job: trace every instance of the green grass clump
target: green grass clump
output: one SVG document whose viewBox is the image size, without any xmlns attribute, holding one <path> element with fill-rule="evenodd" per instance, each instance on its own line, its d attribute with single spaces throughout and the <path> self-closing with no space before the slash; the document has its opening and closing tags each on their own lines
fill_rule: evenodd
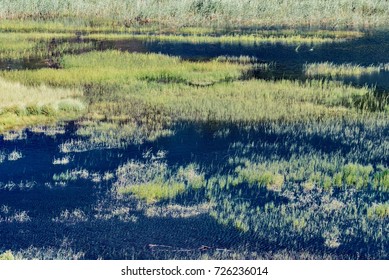
<svg viewBox="0 0 389 280">
<path fill-rule="evenodd" d="M 382 191 L 387 192 L 389 191 L 389 169 L 381 166 L 380 168 L 379 166 L 379 171 L 374 175 L 374 179 L 373 184 L 374 188 Z"/>
<path fill-rule="evenodd" d="M 372 206 L 367 209 L 367 214 L 368 218 L 373 219 L 373 218 L 384 219 L 389 218 L 389 203 L 384 203 L 386 204 L 376 204 Z"/>
<path fill-rule="evenodd" d="M 191 164 L 185 167 L 180 167 L 177 172 L 176 176 L 182 181 L 187 183 L 190 188 L 194 189 L 198 189 L 206 186 L 205 174 L 201 172 L 197 169 L 199 169 L 195 164 Z"/>
<path fill-rule="evenodd" d="M 139 185 L 134 185 L 126 187 L 122 187 L 118 189 L 118 194 L 124 195 L 133 194 L 140 199 L 146 200 L 147 203 L 151 203 L 162 200 L 168 199 L 172 199 L 185 190 L 185 184 L 177 182 L 168 182 L 155 181 Z"/>
<path fill-rule="evenodd" d="M 349 64 L 351 63 L 337 65 L 327 62 L 322 63 L 316 63 L 308 64 L 304 65 L 304 71 L 307 76 L 315 77 L 316 76 L 340 77 L 347 76 L 360 76 L 364 74 L 370 74 L 377 73 L 381 71 L 381 66 L 370 66 L 366 67 L 357 65 Z"/>
<path fill-rule="evenodd" d="M 0 260 L 13 260 L 15 259 L 11 251 L 7 251 L 1 254 L 0 255 Z"/>
<path fill-rule="evenodd" d="M 257 165 L 255 164 L 253 165 L 250 164 L 244 168 L 237 167 L 236 171 L 237 175 L 237 179 L 232 183 L 234 184 L 247 183 L 251 187 L 253 186 L 264 187 L 269 190 L 276 191 L 280 191 L 284 183 L 284 176 L 278 173 L 270 171 L 263 165 Z"/>
<path fill-rule="evenodd" d="M 187 166 L 180 166 L 177 170 L 168 168 L 167 163 L 163 161 L 164 156 L 164 152 L 160 152 L 155 155 L 145 155 L 146 162 L 131 161 L 119 167 L 116 173 L 117 181 L 115 184 L 116 193 L 120 196 L 125 196 L 132 194 L 138 198 L 144 200 L 148 203 L 153 203 L 162 200 L 173 199 L 178 195 L 187 190 L 198 190 L 206 185 L 204 174 L 200 172 L 195 164 L 190 164 Z"/>
<path fill-rule="evenodd" d="M 364 166 L 357 164 L 348 164 L 343 167 L 341 172 L 342 182 L 345 186 L 352 186 L 358 189 L 365 188 L 369 185 L 370 176 L 373 171 L 373 167 L 371 166 Z"/>
</svg>

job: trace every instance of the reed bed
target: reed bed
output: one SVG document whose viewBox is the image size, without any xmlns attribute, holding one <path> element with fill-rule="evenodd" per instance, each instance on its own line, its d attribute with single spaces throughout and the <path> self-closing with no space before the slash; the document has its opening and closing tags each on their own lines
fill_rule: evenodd
<svg viewBox="0 0 389 280">
<path fill-rule="evenodd" d="M 266 3 L 246 0 L 241 1 L 221 0 L 187 0 L 178 2 L 171 0 L 158 1 L 150 0 L 143 1 L 139 0 L 105 1 L 101 0 L 93 1 L 89 0 L 65 1 L 40 1 L 36 0 L 28 1 L 18 0 L 10 2 L 2 1 L 0 5 L 0 18 L 5 19 L 27 19 L 42 20 L 63 19 L 69 21 L 83 22 L 91 26 L 102 24 L 123 25 L 142 25 L 155 24 L 175 26 L 284 26 L 292 27 L 299 26 L 314 26 L 336 28 L 353 28 L 385 25 L 387 21 L 389 4 L 384 0 L 372 1 L 359 0 L 355 1 L 348 0 L 342 1 L 332 0 L 328 1 L 322 0 L 313 2 L 306 0 L 297 2 L 287 0 L 281 1 L 271 0 Z"/>
<path fill-rule="evenodd" d="M 107 34 L 100 33 L 85 35 L 85 38 L 99 40 L 114 40 L 137 39 L 141 40 L 183 43 L 202 44 L 213 44 L 217 43 L 226 44 L 256 45 L 257 44 L 269 43 L 273 44 L 280 43 L 293 45 L 302 44 L 319 44 L 335 42 L 339 42 L 355 37 L 351 36 L 340 38 L 324 37 L 316 35 L 311 36 L 302 34 L 294 34 L 286 35 L 281 32 L 278 35 L 275 31 L 272 35 L 262 34 L 259 32 L 256 34 L 241 35 L 243 34 L 213 36 L 205 35 L 181 35 L 178 31 L 178 34 L 156 34 L 158 35 L 150 34 L 128 34 L 124 33 L 120 34 L 105 33 Z"/>
</svg>

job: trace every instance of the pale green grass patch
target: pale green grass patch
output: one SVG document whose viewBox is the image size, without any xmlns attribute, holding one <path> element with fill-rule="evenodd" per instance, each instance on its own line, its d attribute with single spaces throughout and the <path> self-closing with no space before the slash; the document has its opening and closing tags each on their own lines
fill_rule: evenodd
<svg viewBox="0 0 389 280">
<path fill-rule="evenodd" d="M 52 122 L 56 120 L 72 118 L 78 115 L 84 110 L 85 106 L 81 101 L 82 93 L 80 90 L 70 88 L 66 89 L 48 87 L 44 85 L 33 87 L 28 87 L 16 82 L 10 82 L 0 78 L 0 131 L 3 131 L 14 128 L 29 125 Z"/>
<path fill-rule="evenodd" d="M 366 74 L 371 74 L 378 73 L 382 70 L 380 66 L 367 66 L 367 67 L 356 65 L 349 63 L 337 65 L 332 63 L 326 62 L 321 63 L 317 63 L 307 64 L 304 67 L 304 71 L 307 76 L 314 76 L 312 77 L 319 76 L 339 77 L 348 76 L 360 76 Z"/>
<path fill-rule="evenodd" d="M 177 182 L 168 182 L 154 181 L 138 185 L 134 185 L 123 187 L 118 188 L 118 194 L 123 195 L 134 194 L 137 198 L 141 199 L 146 200 L 147 203 L 151 203 L 165 199 L 172 199 L 185 190 L 185 184 Z"/>
</svg>

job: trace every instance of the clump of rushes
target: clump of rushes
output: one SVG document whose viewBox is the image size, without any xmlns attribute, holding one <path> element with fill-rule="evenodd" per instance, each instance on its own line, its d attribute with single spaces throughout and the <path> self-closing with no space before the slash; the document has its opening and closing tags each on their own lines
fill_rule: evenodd
<svg viewBox="0 0 389 280">
<path fill-rule="evenodd" d="M 244 183 L 248 184 L 249 187 L 257 186 L 258 187 L 264 187 L 268 190 L 275 191 L 281 191 L 284 183 L 284 176 L 276 172 L 269 171 L 266 166 L 262 165 L 252 164 L 246 163 L 245 169 L 240 167 L 236 168 L 237 178 L 233 181 L 233 185 Z"/>
<path fill-rule="evenodd" d="M 320 76 L 336 77 L 349 76 L 360 76 L 366 74 L 379 73 L 383 68 L 384 70 L 383 66 L 375 66 L 371 65 L 366 67 L 349 63 L 337 65 L 333 63 L 327 62 L 321 63 L 313 63 L 304 65 L 304 71 L 306 75 L 311 77 Z"/>
<path fill-rule="evenodd" d="M 385 204 L 380 203 L 382 204 L 376 204 L 372 206 L 367 209 L 367 214 L 368 218 L 372 219 L 376 218 L 381 219 L 385 219 L 389 218 L 389 203 L 383 203 Z"/>
<path fill-rule="evenodd" d="M 143 184 L 137 185 L 133 185 L 125 187 L 122 187 L 117 190 L 118 194 L 123 195 L 133 194 L 140 199 L 146 200 L 147 203 L 151 203 L 165 199 L 172 199 L 185 190 L 185 184 L 183 183 L 167 181 L 163 181 L 155 180 L 157 181 L 148 182 Z"/>
<path fill-rule="evenodd" d="M 75 89 L 67 89 L 53 88 L 45 86 L 40 86 L 30 87 L 0 79 L 0 132 L 24 126 L 48 123 L 54 122 L 60 120 L 72 119 L 78 117 L 86 107 L 80 99 L 82 96 L 82 91 Z"/>
<path fill-rule="evenodd" d="M 174 198 L 178 195 L 189 189 L 198 189 L 205 186 L 204 174 L 197 172 L 198 168 L 193 164 L 191 164 L 186 167 L 180 167 L 177 172 L 173 172 L 173 170 L 169 170 L 167 163 L 163 161 L 163 158 L 155 157 L 154 156 L 150 159 L 147 159 L 145 162 L 131 161 L 119 167 L 116 172 L 117 180 L 115 184 L 116 193 L 120 196 L 134 195 L 138 198 L 144 200 L 148 203 L 153 203 L 162 200 L 169 200 Z"/>
</svg>

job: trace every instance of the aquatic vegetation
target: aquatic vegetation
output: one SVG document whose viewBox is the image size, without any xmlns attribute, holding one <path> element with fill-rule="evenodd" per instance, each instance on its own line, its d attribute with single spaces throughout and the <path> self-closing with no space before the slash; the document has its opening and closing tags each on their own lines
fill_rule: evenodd
<svg viewBox="0 0 389 280">
<path fill-rule="evenodd" d="M 378 66 L 373 66 L 373 65 L 365 67 L 364 66 L 354 65 L 349 63 L 345 64 L 337 65 L 327 62 L 322 63 L 304 64 L 304 71 L 307 76 L 327 76 L 331 77 L 348 76 L 360 76 L 364 74 L 370 74 L 377 73 L 381 71 L 382 67 Z"/>
<path fill-rule="evenodd" d="M 85 253 L 79 251 L 75 251 L 72 247 L 70 241 L 65 238 L 61 242 L 58 247 L 50 246 L 39 248 L 41 247 L 29 246 L 28 248 L 17 250 L 7 251 L 12 253 L 13 259 L 18 260 L 79 260 L 85 258 Z"/>
<path fill-rule="evenodd" d="M 117 191 L 119 195 L 124 195 L 133 194 L 140 199 L 145 199 L 149 203 L 150 203 L 164 199 L 170 199 L 175 197 L 180 193 L 184 192 L 185 188 L 185 184 L 177 182 L 161 181 L 156 181 L 149 182 L 138 185 L 133 185 L 125 187 L 120 187 Z"/>
<path fill-rule="evenodd" d="M 55 181 L 62 182 L 75 181 L 81 179 L 95 181 L 100 182 L 101 180 L 101 175 L 98 173 L 92 173 L 85 169 L 73 169 L 71 170 L 67 170 L 64 172 L 59 173 L 61 174 L 54 174 L 53 176 L 53 180 Z"/>
<path fill-rule="evenodd" d="M 185 218 L 194 217 L 199 215 L 208 214 L 212 206 L 210 203 L 204 203 L 202 204 L 198 204 L 194 206 L 183 206 L 179 204 L 172 204 L 162 205 L 154 206 L 156 205 L 147 206 L 144 214 L 148 217 L 161 217 L 168 218 L 166 217 L 179 218 Z"/>
<path fill-rule="evenodd" d="M 71 160 L 70 156 L 64 156 L 66 157 L 58 158 L 54 158 L 53 161 L 53 165 L 64 165 L 69 164 L 69 163 Z"/>
<path fill-rule="evenodd" d="M 52 219 L 55 222 L 61 223 L 65 223 L 69 225 L 73 224 L 73 225 L 80 222 L 84 222 L 88 219 L 86 215 L 82 210 L 78 209 L 76 209 L 72 211 L 70 211 L 66 209 L 67 210 L 62 211 L 59 216 Z"/>
<path fill-rule="evenodd" d="M 376 204 L 372 206 L 367 209 L 367 216 L 372 219 L 374 218 L 385 219 L 389 218 L 389 204 L 387 203 L 383 204 Z"/>
<path fill-rule="evenodd" d="M 8 161 L 15 161 L 21 159 L 23 157 L 22 153 L 16 150 L 12 151 L 11 153 L 9 153 L 7 157 Z"/>
<path fill-rule="evenodd" d="M 61 61 L 61 69 L 42 69 L 35 71 L 21 71 L 3 72 L 2 75 L 7 78 L 16 80 L 23 79 L 23 83 L 32 85 L 43 84 L 48 84 L 54 86 L 68 86 L 72 85 L 85 86 L 88 92 L 88 87 L 101 86 L 111 90 L 117 88 L 120 84 L 132 82 L 137 80 L 152 81 L 163 83 L 167 83 L 171 82 L 192 84 L 195 85 L 205 83 L 214 83 L 236 79 L 240 77 L 241 71 L 249 68 L 246 66 L 240 66 L 227 63 L 219 63 L 214 61 L 208 62 L 193 62 L 183 61 L 176 57 L 172 57 L 156 54 L 125 53 L 118 51 L 108 51 L 102 52 L 94 51 L 80 55 L 65 55 Z"/>
<path fill-rule="evenodd" d="M 31 221 L 31 219 L 29 216 L 27 211 L 14 210 L 10 207 L 6 205 L 2 205 L 0 208 L 0 223 L 23 223 Z"/>
<path fill-rule="evenodd" d="M 5 253 L 0 254 L 0 260 L 14 260 L 15 258 L 12 253 L 12 252 L 8 250 L 8 251 L 3 252 Z"/>
<path fill-rule="evenodd" d="M 265 32 L 258 31 L 247 35 L 238 34 L 213 36 L 205 35 L 192 35 L 172 34 L 164 34 L 160 32 L 154 35 L 152 34 L 133 34 L 123 33 L 119 34 L 111 33 L 103 34 L 105 33 L 94 33 L 83 36 L 87 39 L 100 40 L 114 40 L 137 39 L 151 41 L 171 42 L 176 43 L 209 44 L 213 44 L 217 43 L 226 44 L 252 45 L 268 43 L 274 44 L 278 43 L 295 45 L 298 44 L 304 44 L 308 45 L 315 44 L 319 44 L 343 41 L 354 37 L 354 33 L 350 33 L 350 37 L 338 38 L 320 36 L 320 33 L 316 34 L 312 33 L 304 34 L 290 34 L 286 35 L 282 32 L 275 32 L 270 34 Z"/>
<path fill-rule="evenodd" d="M 0 164 L 5 161 L 5 160 L 7 157 L 5 152 L 4 151 L 0 151 Z"/>
<path fill-rule="evenodd" d="M 26 139 L 26 134 L 24 130 L 16 130 L 12 131 L 8 131 L 2 134 L 4 142 L 5 141 L 9 141 L 22 140 Z"/>
<path fill-rule="evenodd" d="M 116 172 L 117 180 L 115 184 L 116 191 L 119 196 L 125 196 L 131 194 L 133 194 L 139 198 L 147 201 L 148 203 L 155 202 L 165 199 L 171 199 L 189 189 L 196 190 L 206 186 L 205 174 L 200 172 L 195 164 L 190 164 L 185 167 L 180 167 L 174 172 L 168 169 L 167 163 L 163 161 L 165 155 L 161 150 L 155 155 L 150 155 L 146 153 L 143 157 L 146 161 L 145 162 L 131 161 L 119 167 Z"/>
<path fill-rule="evenodd" d="M 47 83 L 53 86 L 61 86 L 65 87 L 84 86 L 84 96 L 90 100 L 88 116 L 93 119 L 103 119 L 128 125 L 129 134 L 137 127 L 132 124 L 146 125 L 148 130 L 157 131 L 167 129 L 171 121 L 186 120 L 200 121 L 219 120 L 234 122 L 256 121 L 283 119 L 292 121 L 344 116 L 353 114 L 345 108 L 369 110 L 369 106 L 381 107 L 385 105 L 364 97 L 372 95 L 372 91 L 367 88 L 357 88 L 339 83 L 327 81 L 311 81 L 303 82 L 283 80 L 275 81 L 252 80 L 248 81 L 235 81 L 248 66 L 214 61 L 201 63 L 193 63 L 157 54 L 131 54 L 116 51 L 94 52 L 77 56 L 63 56 L 63 69 L 44 69 L 32 71 L 2 72 L 4 78 L 20 81 L 33 85 Z M 103 127 L 116 125 L 100 123 Z"/>
</svg>

